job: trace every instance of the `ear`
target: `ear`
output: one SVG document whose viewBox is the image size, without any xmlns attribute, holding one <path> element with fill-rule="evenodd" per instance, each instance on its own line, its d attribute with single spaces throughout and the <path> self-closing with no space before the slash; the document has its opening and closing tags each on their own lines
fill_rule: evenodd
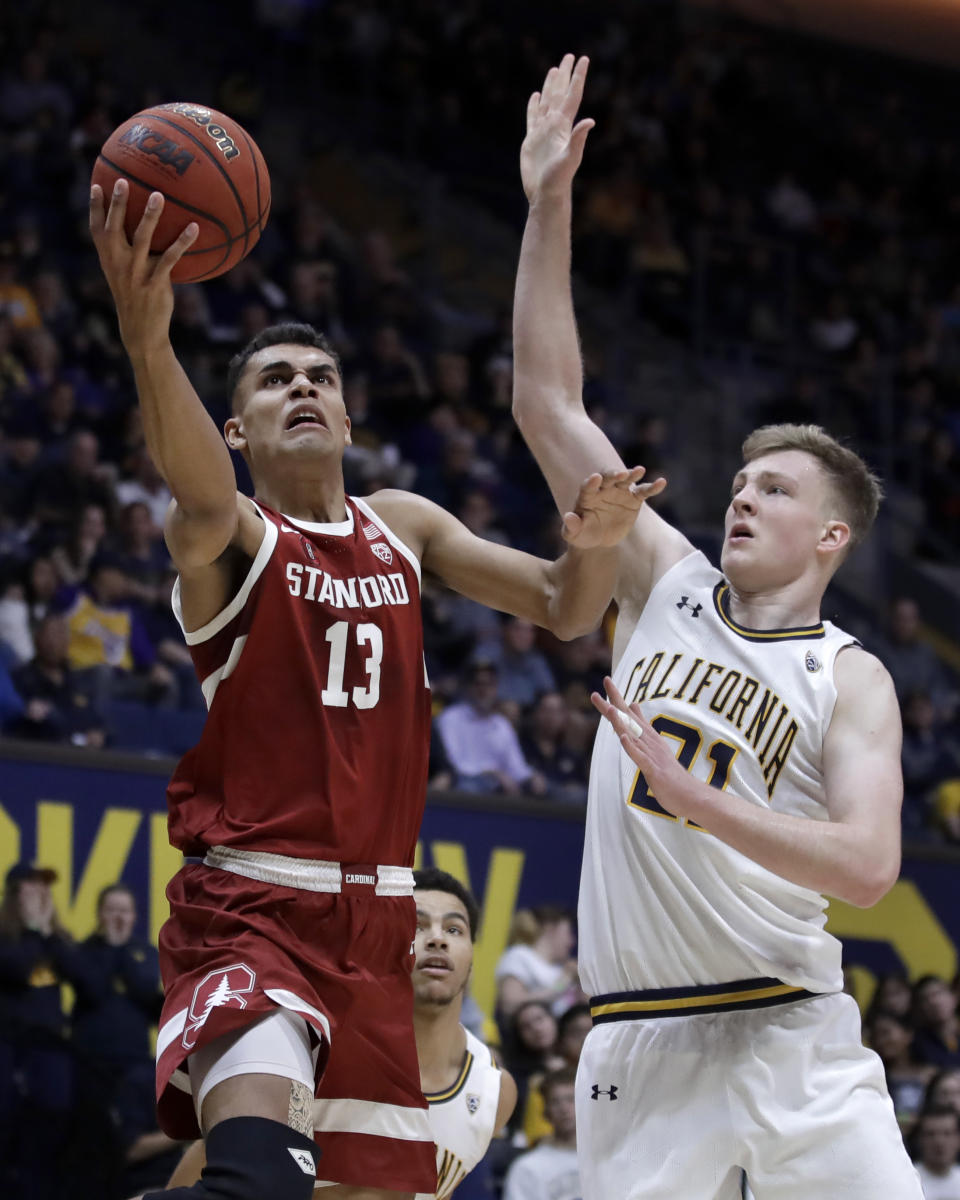
<svg viewBox="0 0 960 1200">
<path fill-rule="evenodd" d="M 348 415 L 345 419 L 345 445 L 349 445 L 352 444 L 351 435 L 351 421 Z"/>
<path fill-rule="evenodd" d="M 245 451 L 247 443 L 245 435 L 243 431 L 242 418 L 238 416 L 231 416 L 224 424 L 224 438 L 229 448 L 241 453 Z"/>
<path fill-rule="evenodd" d="M 829 520 L 823 528 L 817 547 L 818 552 L 832 556 L 848 548 L 850 543 L 850 527 L 845 522 L 838 520 Z"/>
</svg>

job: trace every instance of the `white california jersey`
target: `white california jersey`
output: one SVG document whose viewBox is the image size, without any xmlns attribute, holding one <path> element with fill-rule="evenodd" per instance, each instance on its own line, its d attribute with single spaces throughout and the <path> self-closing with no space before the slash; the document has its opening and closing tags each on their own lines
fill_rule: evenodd
<svg viewBox="0 0 960 1200">
<path fill-rule="evenodd" d="M 437 1188 L 433 1195 L 439 1200 L 446 1200 L 456 1187 L 484 1156 L 495 1131 L 495 1123 L 500 1094 L 501 1074 L 488 1047 L 465 1029 L 466 1049 L 460 1074 L 454 1084 L 444 1092 L 425 1096 L 429 1104 L 429 1125 L 437 1147 Z M 415 1200 L 433 1200 L 431 1195 L 418 1194 Z"/>
<path fill-rule="evenodd" d="M 782 879 L 689 821 L 678 820 L 661 809 L 607 721 L 601 721 L 593 752 L 579 907 L 579 967 L 589 995 L 722 983 L 770 977 L 817 993 L 841 989 L 841 943 L 825 931 L 826 902 L 820 894 Z M 613 675 L 616 685 L 676 747 L 678 760 L 698 777 L 762 807 L 813 820 L 827 820 L 822 765 L 823 740 L 835 707 L 834 661 L 839 650 L 856 640 L 827 622 L 808 628 L 756 631 L 739 626 L 729 615 L 729 587 L 703 554 L 695 551 L 673 566 L 656 584 Z"/>
</svg>

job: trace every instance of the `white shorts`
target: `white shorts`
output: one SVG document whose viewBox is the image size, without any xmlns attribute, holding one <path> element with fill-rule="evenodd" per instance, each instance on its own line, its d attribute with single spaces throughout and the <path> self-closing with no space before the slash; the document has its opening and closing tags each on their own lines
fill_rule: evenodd
<svg viewBox="0 0 960 1200">
<path fill-rule="evenodd" d="M 772 1007 L 687 1016 L 615 1021 L 595 1026 L 586 1039 L 579 1063 L 576 1088 L 578 1151 L 584 1200 L 740 1200 L 745 1177 L 757 1200 L 923 1200 L 919 1179 L 904 1148 L 878 1056 L 862 1046 L 859 1009 L 849 995 L 831 994 Z"/>
</svg>

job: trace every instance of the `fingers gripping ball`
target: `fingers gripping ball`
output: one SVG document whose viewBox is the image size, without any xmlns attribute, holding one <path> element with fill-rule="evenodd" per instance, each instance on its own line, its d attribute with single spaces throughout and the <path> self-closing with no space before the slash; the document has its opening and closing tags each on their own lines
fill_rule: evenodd
<svg viewBox="0 0 960 1200">
<path fill-rule="evenodd" d="M 195 282 L 220 276 L 241 261 L 257 243 L 267 221 L 271 200 L 270 180 L 263 156 L 253 140 L 238 123 L 218 111 L 196 104 L 179 102 L 155 106 L 133 116 L 113 132 L 101 149 L 93 170 L 92 182 L 101 185 L 108 204 L 116 178 L 125 177 L 130 184 L 125 223 L 126 234 L 132 239 L 151 191 L 162 191 L 166 201 L 151 243 L 151 252 L 162 253 L 192 220 L 199 224 L 199 236 L 172 270 L 174 282 Z"/>
</svg>

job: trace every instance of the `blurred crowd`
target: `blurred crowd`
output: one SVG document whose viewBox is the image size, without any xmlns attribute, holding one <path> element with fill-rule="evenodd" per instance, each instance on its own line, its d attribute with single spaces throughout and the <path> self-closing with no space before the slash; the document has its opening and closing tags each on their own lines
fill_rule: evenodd
<svg viewBox="0 0 960 1200">
<path fill-rule="evenodd" d="M 526 87 L 570 45 L 594 55 L 586 107 L 599 121 L 583 171 L 575 263 L 591 283 L 679 341 L 688 338 L 695 259 L 705 244 L 706 311 L 716 336 L 772 349 L 798 339 L 812 368 L 741 414 L 744 420 L 816 416 L 828 388 L 833 428 L 875 445 L 874 376 L 882 363 L 894 364 L 896 475 L 923 499 L 930 555 L 959 544 L 957 441 L 953 207 L 960 190 L 956 153 L 936 126 L 912 121 L 913 107 L 859 60 L 841 73 L 828 56 L 794 52 L 786 72 L 778 39 L 741 30 L 684 31 L 665 5 L 609 5 L 609 19 L 585 35 L 570 5 L 551 6 L 551 22 L 537 24 L 537 0 L 517 34 L 518 6 L 338 0 L 332 4 L 252 5 L 248 20 L 261 22 L 260 75 L 249 54 L 255 39 L 224 29 L 232 53 L 216 98 L 254 132 L 317 85 L 359 95 L 358 128 L 515 219 L 520 195 L 516 165 Z M 196 740 L 204 704 L 169 601 L 174 576 L 161 536 L 169 493 L 145 451 L 140 419 L 109 296 L 85 229 L 89 174 L 100 143 L 125 116 L 165 95 L 155 73 L 149 89 L 115 82 L 106 43 L 70 37 L 62 12 L 27 2 L 0 40 L 0 726 L 9 737 L 177 754 Z M 172 342 L 216 423 L 225 420 L 224 363 L 247 339 L 280 318 L 311 322 L 330 336 L 346 366 L 345 398 L 354 437 L 346 460 L 347 489 L 361 495 L 385 486 L 411 487 L 451 510 L 476 534 L 553 557 L 562 548 L 554 506 L 510 418 L 512 355 L 509 312 L 474 309 L 445 295 L 401 231 L 331 217 L 328 180 L 266 146 L 277 202 L 260 246 L 225 278 L 177 290 Z M 521 620 L 504 618 L 424 582 L 427 664 L 436 703 L 430 786 L 583 802 L 595 716 L 588 698 L 609 665 L 609 628 L 563 645 Z M 905 715 L 906 826 L 912 836 L 960 840 L 960 737 L 956 679 L 929 646 L 917 602 L 904 595 L 869 625 L 864 639 L 891 667 Z M 666 413 L 636 410 L 609 430 L 629 461 L 683 470 L 684 453 Z M 603 423 L 612 387 L 601 371 L 588 371 L 586 402 Z M 780 309 L 781 252 L 794 256 L 792 325 Z M 282 95 L 265 90 L 293 48 L 317 69 L 284 74 Z M 882 141 L 872 118 L 879 94 L 885 117 Z M 161 60 L 164 34 L 158 23 L 152 51 Z M 143 5 L 145 21 L 163 15 L 152 1 Z"/>
</svg>

